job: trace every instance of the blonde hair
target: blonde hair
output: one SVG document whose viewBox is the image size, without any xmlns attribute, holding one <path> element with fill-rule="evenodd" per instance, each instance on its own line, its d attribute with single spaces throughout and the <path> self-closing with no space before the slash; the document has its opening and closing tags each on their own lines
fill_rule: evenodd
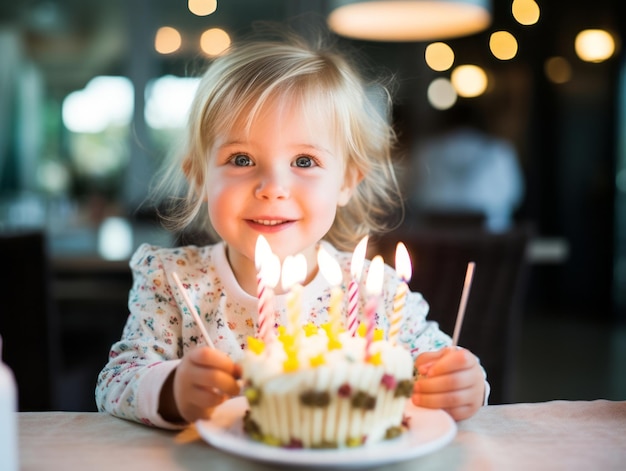
<svg viewBox="0 0 626 471">
<path fill-rule="evenodd" d="M 191 107 L 187 132 L 182 151 L 165 172 L 157 189 L 177 195 L 169 198 L 166 213 L 160 215 L 169 229 L 202 228 L 215 236 L 209 221 L 205 201 L 206 164 L 216 139 L 240 119 L 249 124 L 265 103 L 272 99 L 292 100 L 328 119 L 322 125 L 331 126 L 344 149 L 346 169 L 356 170 L 362 178 L 347 205 L 338 208 L 335 220 L 325 238 L 339 249 L 349 250 L 364 235 L 385 230 L 396 209 L 402 207 L 400 190 L 394 170 L 391 154 L 396 142 L 396 136 L 389 122 L 391 99 L 387 90 L 383 85 L 368 86 L 347 58 L 320 42 L 311 45 L 299 36 L 285 34 L 283 39 L 249 41 L 234 45 L 224 54 L 211 63 L 201 79 Z M 368 90 L 378 91 L 378 101 Z"/>
</svg>

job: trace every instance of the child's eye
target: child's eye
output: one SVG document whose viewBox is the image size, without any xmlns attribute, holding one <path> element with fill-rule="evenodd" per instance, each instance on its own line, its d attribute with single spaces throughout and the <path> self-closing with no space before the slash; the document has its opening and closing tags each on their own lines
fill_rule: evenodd
<svg viewBox="0 0 626 471">
<path fill-rule="evenodd" d="M 245 166 L 250 166 L 254 165 L 252 159 L 248 156 L 244 154 L 236 154 L 231 157 L 230 161 L 233 165 L 238 166 L 244 167 Z"/>
<path fill-rule="evenodd" d="M 311 157 L 305 156 L 301 156 L 296 158 L 294 165 L 297 167 L 305 168 L 315 166 L 315 162 Z"/>
</svg>

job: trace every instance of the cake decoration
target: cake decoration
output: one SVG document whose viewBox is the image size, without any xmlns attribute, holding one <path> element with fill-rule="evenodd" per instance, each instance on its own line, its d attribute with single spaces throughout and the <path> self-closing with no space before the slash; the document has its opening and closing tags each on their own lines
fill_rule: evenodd
<svg viewBox="0 0 626 471">
<path fill-rule="evenodd" d="M 397 437 L 405 429 L 404 410 L 407 399 L 412 395 L 414 366 L 411 354 L 397 342 L 397 334 L 391 339 L 385 339 L 384 332 L 376 327 L 376 317 L 383 285 L 384 263 L 381 256 L 374 257 L 367 272 L 366 289 L 367 301 L 357 328 L 353 309 L 354 301 L 349 298 L 348 329 L 343 324 L 340 308 L 343 294 L 341 289 L 342 275 L 337 261 L 320 247 L 318 254 L 319 269 L 331 287 L 328 321 L 318 326 L 310 322 L 302 325 L 301 295 L 307 267 L 303 257 L 285 257 L 281 271 L 282 286 L 287 292 L 287 325 L 279 325 L 272 334 L 250 337 L 241 365 L 245 396 L 250 407 L 244 418 L 244 430 L 250 437 L 269 445 L 293 448 L 337 448 L 361 446 Z M 398 323 L 404 308 L 401 291 L 394 306 L 393 320 Z M 361 246 L 362 254 L 354 254 L 353 263 L 364 258 L 366 237 Z M 352 281 L 360 279 L 360 267 L 357 273 L 351 271 Z M 409 275 L 402 275 L 405 285 Z"/>
</svg>

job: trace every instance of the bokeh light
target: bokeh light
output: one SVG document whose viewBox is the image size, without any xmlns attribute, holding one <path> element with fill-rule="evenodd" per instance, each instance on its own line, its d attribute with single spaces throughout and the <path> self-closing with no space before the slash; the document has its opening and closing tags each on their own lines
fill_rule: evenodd
<svg viewBox="0 0 626 471">
<path fill-rule="evenodd" d="M 563 57 L 559 56 L 555 56 L 547 59 L 544 64 L 544 70 L 547 77 L 550 81 L 556 84 L 562 84 L 567 82 L 571 79 L 572 73 L 572 68 L 569 62 Z"/>
<path fill-rule="evenodd" d="M 444 71 L 449 69 L 453 65 L 455 56 L 454 52 L 450 46 L 443 42 L 437 42 L 427 45 L 425 52 L 425 59 L 428 66 L 435 71 Z"/>
<path fill-rule="evenodd" d="M 611 34 L 605 30 L 595 29 L 582 30 L 576 37 L 575 42 L 575 51 L 579 58 L 585 61 L 597 63 L 602 62 L 610 58 L 615 53 L 615 41 Z"/>
<path fill-rule="evenodd" d="M 514 36 L 510 33 L 506 31 L 497 31 L 492 33 L 490 37 L 489 46 L 492 53 L 495 57 L 501 60 L 510 60 L 516 56 L 518 49 L 518 43 Z"/>
<path fill-rule="evenodd" d="M 462 65 L 457 67 L 452 71 L 451 80 L 453 86 L 459 96 L 469 98 L 476 97 L 484 93 L 487 88 L 488 82 L 487 74 L 481 67 L 474 65 Z"/>
<path fill-rule="evenodd" d="M 206 16 L 211 14 L 215 12 L 217 8 L 217 0 L 188 0 L 188 8 L 190 12 L 198 16 Z"/>
<path fill-rule="evenodd" d="M 177 51 L 181 47 L 182 41 L 181 35 L 177 29 L 167 26 L 163 26 L 157 30 L 155 37 L 155 42 L 154 46 L 156 51 L 161 54 L 170 54 Z"/>
<path fill-rule="evenodd" d="M 429 102 L 435 109 L 444 110 L 451 108 L 456 103 L 458 96 L 451 82 L 447 78 L 441 77 L 431 82 L 427 90 L 427 97 Z"/>
<path fill-rule="evenodd" d="M 202 35 L 200 41 L 200 45 L 203 52 L 209 56 L 218 56 L 224 52 L 231 44 L 231 39 L 227 32 L 220 28 L 212 28 L 205 31 Z"/>
<path fill-rule="evenodd" d="M 514 0 L 512 4 L 512 13 L 517 22 L 523 25 L 532 25 L 538 22 L 540 15 L 540 9 L 538 4 L 533 0 Z"/>
</svg>

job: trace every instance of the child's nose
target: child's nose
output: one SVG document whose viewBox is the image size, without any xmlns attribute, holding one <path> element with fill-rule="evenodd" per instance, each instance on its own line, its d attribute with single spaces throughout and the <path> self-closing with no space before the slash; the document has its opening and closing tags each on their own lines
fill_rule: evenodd
<svg viewBox="0 0 626 471">
<path fill-rule="evenodd" d="M 288 186 L 288 177 L 281 175 L 277 170 L 268 170 L 263 173 L 256 189 L 255 194 L 258 198 L 269 199 L 281 199 L 288 198 L 290 193 Z"/>
</svg>

